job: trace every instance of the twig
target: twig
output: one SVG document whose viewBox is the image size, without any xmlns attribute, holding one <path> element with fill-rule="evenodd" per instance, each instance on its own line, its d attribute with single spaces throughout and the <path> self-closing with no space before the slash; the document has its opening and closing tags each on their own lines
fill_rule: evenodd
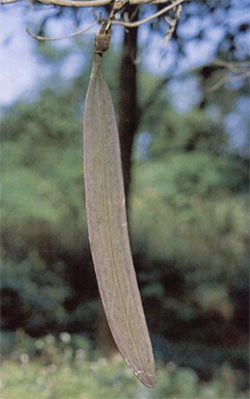
<svg viewBox="0 0 250 399">
<path fill-rule="evenodd" d="M 177 7 L 174 18 L 173 19 L 166 16 L 165 15 L 165 19 L 169 25 L 170 26 L 168 31 L 165 37 L 165 42 L 167 46 L 172 37 L 176 28 L 177 24 L 181 14 L 182 10 L 182 6 L 180 3 Z"/>
<path fill-rule="evenodd" d="M 5 5 L 18 2 L 23 1 L 21 0 L 1 0 L 0 4 L 3 5 Z"/>
<path fill-rule="evenodd" d="M 115 0 L 113 4 L 113 6 L 110 13 L 106 23 L 105 30 L 106 34 L 109 30 L 110 31 L 111 26 L 115 17 L 115 14 L 123 8 L 125 7 L 128 1 L 129 0 Z"/>
<path fill-rule="evenodd" d="M 224 83 L 238 81 L 245 78 L 250 77 L 249 62 L 236 62 L 220 60 L 215 60 L 211 62 L 211 65 L 215 65 L 224 68 L 223 72 L 223 76 L 216 82 L 206 89 L 208 93 L 209 92 L 213 92 L 219 89 Z"/>
<path fill-rule="evenodd" d="M 96 7 L 105 5 L 113 3 L 112 2 L 112 0 L 85 0 L 87 1 L 81 0 L 35 0 L 43 4 L 58 6 L 67 7 Z M 128 0 L 129 5 L 133 5 L 154 4 L 163 4 L 168 3 L 171 1 L 169 0 Z M 25 1 L 23 0 L 0 0 L 0 4 L 2 5 L 6 5 L 18 2 Z M 181 0 L 184 1 L 188 1 L 186 0 Z"/>
<path fill-rule="evenodd" d="M 244 79 L 248 77 L 250 77 L 250 70 L 243 72 L 228 79 L 228 81 L 232 82 L 234 81 L 238 81 L 242 79 Z"/>
<path fill-rule="evenodd" d="M 132 5 L 138 5 L 149 4 L 149 3 L 154 5 L 157 4 L 162 4 L 171 3 L 172 0 L 129 0 L 129 4 Z"/>
<path fill-rule="evenodd" d="M 84 1 L 80 0 L 79 1 L 75 0 L 37 0 L 38 2 L 43 4 L 59 6 L 66 7 L 96 7 L 106 5 L 111 3 L 111 0 L 88 0 Z"/>
<path fill-rule="evenodd" d="M 248 68 L 248 70 L 250 66 L 250 62 L 246 61 L 247 62 L 241 61 L 243 62 L 235 62 L 219 60 L 215 60 L 210 64 L 220 66 L 233 72 L 238 72 L 242 71 L 242 69 Z"/>
<path fill-rule="evenodd" d="M 66 36 L 58 37 L 46 37 L 37 35 L 34 33 L 28 28 L 26 28 L 26 32 L 31 36 L 36 39 L 42 41 L 54 41 L 66 39 L 71 38 L 73 38 L 77 36 L 85 33 L 95 26 L 99 22 L 94 22 L 93 24 L 88 27 L 75 32 Z"/>
<path fill-rule="evenodd" d="M 220 88 L 225 83 L 229 82 L 234 82 L 250 77 L 250 71 L 246 71 L 241 73 L 240 73 L 233 75 L 235 76 L 228 77 L 226 73 L 225 74 L 225 75 L 211 86 L 206 89 L 206 91 L 210 93 L 214 92 Z"/>
<path fill-rule="evenodd" d="M 100 11 L 99 16 L 97 14 L 94 8 L 92 8 L 92 11 L 91 9 L 94 18 L 97 23 L 102 23 L 106 20 L 102 17 L 102 11 Z"/>
<path fill-rule="evenodd" d="M 205 90 L 209 93 L 210 93 L 214 92 L 220 88 L 227 80 L 227 76 L 225 73 L 219 80 Z"/>
<path fill-rule="evenodd" d="M 132 22 L 128 22 L 115 20 L 114 19 L 113 24 L 118 24 L 128 28 L 137 27 L 139 27 L 138 26 L 151 21 L 156 18 L 166 13 L 170 10 L 174 8 L 182 3 L 188 0 L 176 0 L 176 1 L 165 7 L 164 8 L 148 17 L 138 21 Z"/>
</svg>

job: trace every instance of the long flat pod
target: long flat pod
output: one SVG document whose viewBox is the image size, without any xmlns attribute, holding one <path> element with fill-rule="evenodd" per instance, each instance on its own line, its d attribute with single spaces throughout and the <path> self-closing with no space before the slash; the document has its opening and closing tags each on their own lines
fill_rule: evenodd
<svg viewBox="0 0 250 399">
<path fill-rule="evenodd" d="M 100 293 L 109 325 L 115 341 L 121 353 L 135 374 L 146 386 L 151 387 L 155 385 L 155 370 L 152 349 L 134 269 L 128 235 L 126 210 L 119 141 L 116 118 L 110 92 L 103 74 L 100 55 L 95 54 L 85 102 L 83 130 L 84 142 L 84 173 L 88 231 L 92 255 Z"/>
</svg>

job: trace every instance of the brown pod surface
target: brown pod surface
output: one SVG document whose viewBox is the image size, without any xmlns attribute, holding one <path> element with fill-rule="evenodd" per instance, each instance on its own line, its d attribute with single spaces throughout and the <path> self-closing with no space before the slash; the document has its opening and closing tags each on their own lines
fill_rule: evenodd
<svg viewBox="0 0 250 399">
<path fill-rule="evenodd" d="M 151 343 L 145 318 L 133 263 L 128 234 L 126 209 L 119 140 L 117 124 L 111 95 L 103 74 L 100 54 L 94 54 L 93 65 L 85 102 L 83 125 L 84 159 L 84 173 L 88 231 L 92 255 L 100 293 L 107 319 L 114 339 L 122 355 L 135 374 L 146 386 L 151 387 L 155 386 L 155 369 Z"/>
</svg>

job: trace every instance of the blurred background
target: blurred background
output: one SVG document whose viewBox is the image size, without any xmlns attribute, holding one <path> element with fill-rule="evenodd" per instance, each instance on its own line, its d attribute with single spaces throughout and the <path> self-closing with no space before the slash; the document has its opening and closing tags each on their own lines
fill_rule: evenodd
<svg viewBox="0 0 250 399">
<path fill-rule="evenodd" d="M 63 36 L 94 22 L 90 9 L 69 9 L 18 3 L 1 7 L 2 38 L 1 89 L 1 257 L 1 334 L 3 381 L 3 399 L 27 399 L 170 398 L 246 398 L 248 393 L 248 162 L 249 94 L 249 1 L 208 0 L 185 3 L 176 32 L 167 47 L 164 41 L 166 22 L 159 20 L 128 33 L 118 26 L 113 28 L 111 48 L 104 57 L 104 68 L 118 115 L 133 256 L 139 285 L 157 364 L 157 388 L 150 390 L 141 386 L 121 359 L 112 342 L 100 302 L 87 236 L 82 167 L 82 110 L 90 72 L 94 33 L 56 42 L 37 42 L 24 31 L 27 27 L 39 34 L 49 36 Z M 154 6 L 144 6 L 140 14 L 145 16 L 154 11 Z"/>
</svg>

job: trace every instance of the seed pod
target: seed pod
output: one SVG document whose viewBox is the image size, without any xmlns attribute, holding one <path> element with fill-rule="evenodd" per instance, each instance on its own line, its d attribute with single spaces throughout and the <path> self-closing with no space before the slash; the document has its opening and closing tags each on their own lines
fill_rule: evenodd
<svg viewBox="0 0 250 399">
<path fill-rule="evenodd" d="M 96 35 L 95 40 L 95 51 L 97 54 L 101 54 L 106 51 L 107 51 L 110 45 L 110 32 L 106 33 L 105 31 L 104 33 L 100 33 Z"/>
<path fill-rule="evenodd" d="M 102 25 L 100 30 L 98 34 L 96 34 L 95 39 L 95 53 L 100 54 L 101 54 L 109 49 L 111 37 L 111 30 L 110 26 L 107 30 L 107 21 L 105 21 Z"/>
<path fill-rule="evenodd" d="M 84 144 L 84 171 L 88 232 L 92 255 L 100 293 L 107 319 L 114 339 L 122 355 L 140 381 L 149 387 L 153 387 L 155 383 L 154 358 L 136 278 L 129 242 L 126 211 L 118 131 L 115 114 L 110 92 L 103 74 L 100 55 L 94 54 L 93 65 L 85 102 L 83 130 Z"/>
</svg>

